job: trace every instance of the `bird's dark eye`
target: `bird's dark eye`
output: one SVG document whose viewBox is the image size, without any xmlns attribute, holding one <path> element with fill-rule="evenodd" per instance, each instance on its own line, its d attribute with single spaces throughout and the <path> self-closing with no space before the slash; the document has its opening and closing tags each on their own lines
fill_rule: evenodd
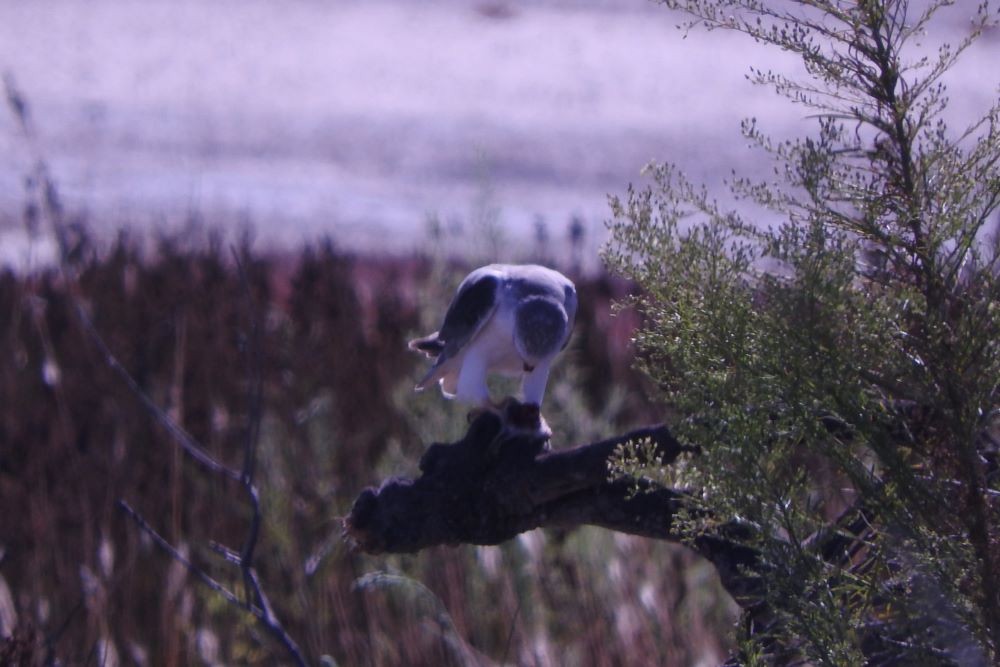
<svg viewBox="0 0 1000 667">
<path fill-rule="evenodd" d="M 523 368 L 525 372 L 531 372 L 534 370 L 534 366 L 529 365 L 528 363 L 524 363 Z"/>
</svg>

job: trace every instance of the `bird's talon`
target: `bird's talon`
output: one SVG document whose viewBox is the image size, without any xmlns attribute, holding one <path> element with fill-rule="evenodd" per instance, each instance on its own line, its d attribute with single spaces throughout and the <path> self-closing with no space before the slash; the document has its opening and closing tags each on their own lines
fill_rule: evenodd
<svg viewBox="0 0 1000 667">
<path fill-rule="evenodd" d="M 512 398 L 508 398 L 502 404 L 505 429 L 509 432 L 542 436 L 545 439 L 549 439 L 553 433 L 540 412 L 540 406 L 533 403 L 522 403 Z"/>
<path fill-rule="evenodd" d="M 467 413 L 467 422 L 471 424 L 485 414 L 491 413 L 497 416 L 502 422 L 506 422 L 505 411 L 503 405 L 497 405 L 488 400 L 479 406 L 472 409 Z"/>
</svg>

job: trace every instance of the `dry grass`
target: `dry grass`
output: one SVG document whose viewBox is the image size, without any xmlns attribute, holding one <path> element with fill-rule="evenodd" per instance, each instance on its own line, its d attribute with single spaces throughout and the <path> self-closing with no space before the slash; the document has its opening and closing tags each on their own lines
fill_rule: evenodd
<svg viewBox="0 0 1000 667">
<path fill-rule="evenodd" d="M 734 613 L 708 567 L 680 548 L 592 529 L 564 533 L 535 532 L 498 547 L 437 548 L 414 556 L 370 557 L 352 553 L 338 540 L 338 521 L 360 489 L 392 474 L 411 474 L 429 438 L 446 439 L 462 424 L 461 410 L 435 396 L 413 396 L 409 390 L 421 361 L 406 350 L 405 339 L 424 328 L 427 309 L 438 314 L 462 270 L 423 259 L 384 261 L 348 256 L 325 244 L 294 259 L 254 257 L 245 265 L 251 293 L 263 316 L 264 407 L 257 479 L 266 518 L 255 561 L 278 614 L 313 663 L 326 654 L 342 665 L 524 664 L 529 665 L 688 665 L 719 660 L 728 646 Z M 238 274 L 218 244 L 163 240 L 151 251 L 122 240 L 100 258 L 85 250 L 78 280 L 68 286 L 56 271 L 28 276 L 0 273 L 0 575 L 11 591 L 11 609 L 1 612 L 0 661 L 31 665 L 58 659 L 66 664 L 275 664 L 284 661 L 281 651 L 250 620 L 190 578 L 115 508 L 119 497 L 134 505 L 161 534 L 229 586 L 241 587 L 208 546 L 213 541 L 239 548 L 249 516 L 237 488 L 188 464 L 107 368 L 72 316 L 70 294 L 83 301 L 107 343 L 142 387 L 217 458 L 238 468 L 249 407 L 245 347 L 249 307 Z M 602 276 L 579 279 L 582 307 L 575 342 L 550 390 L 550 422 L 570 441 L 596 437 L 657 417 L 628 363 L 629 318 L 608 319 L 609 305 L 627 286 Z"/>
</svg>

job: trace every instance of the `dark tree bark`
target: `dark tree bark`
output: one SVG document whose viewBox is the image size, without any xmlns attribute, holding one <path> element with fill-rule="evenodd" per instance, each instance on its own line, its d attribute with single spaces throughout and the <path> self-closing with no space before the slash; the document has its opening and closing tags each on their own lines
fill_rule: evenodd
<svg viewBox="0 0 1000 667">
<path fill-rule="evenodd" d="M 348 535 L 366 552 L 412 552 L 437 544 L 497 544 L 539 526 L 566 527 L 589 524 L 660 539 L 671 539 L 671 521 L 684 495 L 664 488 L 631 497 L 629 483 L 609 481 L 607 460 L 618 444 L 634 439 L 651 437 L 667 462 L 674 460 L 683 449 L 663 426 L 637 430 L 622 437 L 560 451 L 548 451 L 546 440 L 536 436 L 504 432 L 498 417 L 488 412 L 474 421 L 463 439 L 451 444 L 432 444 L 420 461 L 421 476 L 415 480 L 390 478 L 378 489 L 365 489 L 355 502 L 346 524 Z"/>
<path fill-rule="evenodd" d="M 420 461 L 421 476 L 414 480 L 390 477 L 380 487 L 363 490 L 345 521 L 345 532 L 358 548 L 369 553 L 407 553 L 438 545 L 498 544 L 537 527 L 571 528 L 591 524 L 630 534 L 671 541 L 681 541 L 674 529 L 673 519 L 689 498 L 684 492 L 650 485 L 637 494 L 633 482 L 609 479 L 608 458 L 620 444 L 650 438 L 665 465 L 674 462 L 680 454 L 693 448 L 682 446 L 664 425 L 638 429 L 617 438 L 550 452 L 544 438 L 504 430 L 498 416 L 487 412 L 475 420 L 463 438 L 453 444 L 432 444 Z M 692 546 L 715 565 L 727 590 L 739 601 L 754 598 L 758 579 L 748 575 L 756 561 L 756 553 L 733 539 L 740 528 L 728 526 L 715 535 L 702 535 Z"/>
</svg>

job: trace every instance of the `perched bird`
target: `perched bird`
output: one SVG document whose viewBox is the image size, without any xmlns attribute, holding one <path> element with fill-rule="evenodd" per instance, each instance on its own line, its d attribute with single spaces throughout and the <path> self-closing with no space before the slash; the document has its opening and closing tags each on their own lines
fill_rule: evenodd
<svg viewBox="0 0 1000 667">
<path fill-rule="evenodd" d="M 482 407 L 492 407 L 486 377 L 491 373 L 522 378 L 522 396 L 524 403 L 540 408 L 552 363 L 557 355 L 567 344 L 574 324 L 577 307 L 577 297 L 574 284 L 558 271 L 536 265 L 493 264 L 474 270 L 462 281 L 446 313 L 440 330 L 428 336 L 410 341 L 409 347 L 435 359 L 434 364 L 416 386 L 418 392 L 438 382 L 445 396 Z"/>
</svg>

